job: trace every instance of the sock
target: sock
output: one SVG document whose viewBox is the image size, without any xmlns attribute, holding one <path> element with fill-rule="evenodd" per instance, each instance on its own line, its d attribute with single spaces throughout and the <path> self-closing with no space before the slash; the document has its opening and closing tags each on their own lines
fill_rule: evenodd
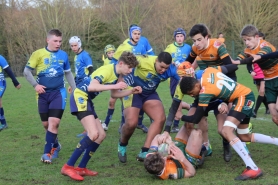
<svg viewBox="0 0 278 185">
<path fill-rule="evenodd" d="M 244 162 L 247 168 L 248 165 L 250 168 L 254 170 L 258 170 L 258 168 L 244 147 L 242 143 L 238 137 L 236 137 L 232 140 L 231 140 L 230 144 L 233 148 L 238 154 L 242 159 Z"/>
<path fill-rule="evenodd" d="M 264 96 L 263 103 L 267 111 L 269 109 L 268 106 L 267 100 L 266 96 Z"/>
<path fill-rule="evenodd" d="M 114 111 L 114 109 L 108 109 L 106 118 L 104 124 L 105 122 L 106 126 L 108 126 L 113 115 Z"/>
<path fill-rule="evenodd" d="M 146 147 L 142 147 L 141 150 L 142 154 L 144 152 L 148 152 L 149 150 L 150 149 Z"/>
<path fill-rule="evenodd" d="M 77 166 L 80 168 L 86 168 L 86 166 L 88 162 L 94 153 L 98 148 L 100 144 L 99 144 L 95 142 L 92 143 L 92 144 L 88 146 L 88 147 L 84 153 L 83 157 L 79 165 Z"/>
<path fill-rule="evenodd" d="M 44 154 L 49 153 L 50 153 L 53 146 L 57 137 L 57 134 L 55 134 L 49 131 L 47 131 L 46 134 L 46 141 L 44 149 Z"/>
<path fill-rule="evenodd" d="M 53 145 L 53 148 L 57 148 L 59 146 L 58 141 L 58 136 L 57 136 Z"/>
<path fill-rule="evenodd" d="M 144 116 L 144 111 L 141 109 L 139 113 L 138 124 L 139 125 L 144 125 L 142 124 Z"/>
<path fill-rule="evenodd" d="M 264 99 L 264 96 L 262 96 L 258 95 L 255 108 L 254 107 L 254 111 L 256 114 L 260 106 Z"/>
<path fill-rule="evenodd" d="M 85 136 L 78 144 L 76 148 L 72 154 L 70 158 L 67 163 L 70 166 L 74 166 L 79 157 L 81 156 L 85 149 L 86 149 L 94 142 L 87 136 Z"/>
<path fill-rule="evenodd" d="M 209 139 L 208 141 L 203 143 L 203 147 L 204 145 L 206 149 L 209 150 L 210 144 Z"/>
<path fill-rule="evenodd" d="M 267 144 L 271 144 L 278 145 L 278 138 L 273 137 L 257 133 L 253 133 L 252 136 L 251 142 L 262 143 Z"/>
<path fill-rule="evenodd" d="M 6 125 L 6 119 L 5 121 L 4 110 L 2 106 L 0 109 L 0 120 L 2 125 Z"/>
<path fill-rule="evenodd" d="M 180 120 L 174 120 L 174 127 L 179 127 L 179 124 Z"/>
</svg>

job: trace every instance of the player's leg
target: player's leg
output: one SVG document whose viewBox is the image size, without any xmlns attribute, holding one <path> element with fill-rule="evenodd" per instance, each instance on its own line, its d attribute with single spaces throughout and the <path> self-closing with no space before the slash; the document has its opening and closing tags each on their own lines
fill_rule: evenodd
<svg viewBox="0 0 278 185">
<path fill-rule="evenodd" d="M 137 128 L 142 130 L 144 132 L 142 133 L 147 133 L 148 132 L 148 128 L 143 124 L 144 115 L 144 111 L 141 109 L 139 113 L 138 122 Z"/>
<path fill-rule="evenodd" d="M 178 109 L 175 117 L 174 120 L 173 126 L 171 130 L 171 133 L 175 133 L 179 132 L 179 124 L 180 120 L 179 117 L 181 117 L 182 113 L 182 102 L 181 102 Z"/>
<path fill-rule="evenodd" d="M 146 139 L 144 145 L 141 149 L 141 151 L 138 155 L 136 160 L 143 161 L 149 149 L 151 142 L 156 135 L 161 133 L 166 117 L 162 103 L 157 93 L 155 92 L 144 99 L 143 109 L 145 112 L 153 121 L 149 128 Z"/>
<path fill-rule="evenodd" d="M 258 90 L 258 95 L 256 103 L 254 110 L 253 117 L 256 118 L 257 114 L 257 112 L 261 104 L 264 100 L 265 95 L 264 88 L 264 81 L 257 79 L 259 80 L 255 80 L 255 83 Z M 261 87 L 261 83 L 262 81 L 263 85 Z"/>
<path fill-rule="evenodd" d="M 5 81 L 0 81 L 0 123 L 1 121 L 0 127 L 0 131 L 8 127 L 7 126 L 6 120 L 4 114 L 4 109 L 2 103 L 2 98 L 6 89 L 6 81 L 4 80 Z"/>
<path fill-rule="evenodd" d="M 268 108 L 267 97 L 266 99 L 265 90 L 265 81 L 262 79 L 260 82 L 260 87 L 259 91 L 262 92 L 263 92 L 264 96 L 263 103 L 265 107 L 265 114 L 270 114 L 270 112 Z"/>
<path fill-rule="evenodd" d="M 104 123 L 102 123 L 103 128 L 106 132 L 108 130 L 108 126 L 113 115 L 114 111 L 115 105 L 117 98 L 114 98 L 110 97 L 109 102 L 109 104 L 106 118 L 105 119 Z"/>
<path fill-rule="evenodd" d="M 267 101 L 269 110 L 272 117 L 272 121 L 277 125 L 278 125 L 278 114 L 277 110 L 278 106 L 278 93 L 277 89 L 278 85 L 278 79 L 276 78 L 274 79 L 265 81 L 265 96 L 267 97 Z"/>
</svg>

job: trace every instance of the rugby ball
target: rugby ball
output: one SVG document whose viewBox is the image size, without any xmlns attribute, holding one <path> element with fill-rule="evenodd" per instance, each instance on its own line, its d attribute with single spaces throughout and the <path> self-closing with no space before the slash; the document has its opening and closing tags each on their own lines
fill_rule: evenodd
<svg viewBox="0 0 278 185">
<path fill-rule="evenodd" d="M 159 153 L 163 156 L 165 157 L 168 156 L 168 152 L 169 146 L 167 143 L 163 143 L 159 145 L 158 148 L 158 153 Z"/>
</svg>

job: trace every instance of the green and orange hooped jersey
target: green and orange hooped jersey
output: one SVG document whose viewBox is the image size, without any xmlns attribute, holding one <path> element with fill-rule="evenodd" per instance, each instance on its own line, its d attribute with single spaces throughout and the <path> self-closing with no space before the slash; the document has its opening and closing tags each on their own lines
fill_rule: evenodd
<svg viewBox="0 0 278 185">
<path fill-rule="evenodd" d="M 192 49 L 190 55 L 195 58 L 198 57 L 197 60 L 197 62 L 201 70 L 203 70 L 207 68 L 207 67 L 218 66 L 223 65 L 223 62 L 221 60 L 229 55 L 225 46 L 222 42 L 217 39 L 209 39 L 207 48 L 206 48 L 202 50 L 198 50 L 193 44 Z"/>
<path fill-rule="evenodd" d="M 176 164 L 172 159 L 168 158 L 167 159 L 165 162 L 165 166 L 162 172 L 158 175 L 157 176 L 161 179 L 165 180 L 170 179 L 176 179 L 185 178 L 179 174 L 178 169 Z M 181 166 L 182 164 L 183 169 L 185 169 L 185 166 L 180 162 Z"/>
<path fill-rule="evenodd" d="M 237 58 L 240 60 L 249 57 L 244 53 L 248 53 L 262 55 L 269 53 L 275 52 L 276 50 L 276 49 L 273 45 L 268 42 L 264 40 L 260 40 L 257 47 L 251 50 L 252 49 L 245 48 L 243 52 L 239 54 Z M 258 64 L 263 71 L 265 80 L 269 80 L 278 77 L 278 59 L 276 58 L 272 59 L 266 59 L 268 60 L 258 62 Z"/>
<path fill-rule="evenodd" d="M 249 88 L 242 85 L 238 83 L 231 79 L 221 72 L 221 67 L 213 68 L 214 67 L 210 67 L 206 69 L 202 75 L 201 82 L 200 80 L 202 89 L 200 90 L 199 97 L 199 106 L 208 106 L 209 102 L 213 99 L 220 99 L 224 101 L 232 102 L 237 98 L 241 96 L 244 96 L 250 93 L 251 91 Z"/>
</svg>

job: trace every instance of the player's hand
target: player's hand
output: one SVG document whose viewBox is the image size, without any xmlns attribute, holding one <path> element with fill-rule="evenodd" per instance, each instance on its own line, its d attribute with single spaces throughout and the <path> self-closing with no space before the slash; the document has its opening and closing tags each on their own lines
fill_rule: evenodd
<svg viewBox="0 0 278 185">
<path fill-rule="evenodd" d="M 15 88 L 20 89 L 21 88 L 21 84 L 20 84 L 15 87 Z"/>
<path fill-rule="evenodd" d="M 165 143 L 167 139 L 171 139 L 171 137 L 168 132 L 165 131 L 164 133 L 160 135 L 157 139 L 158 140 L 158 144 Z"/>
<path fill-rule="evenodd" d="M 173 145 L 171 145 L 170 147 L 169 145 L 170 151 L 170 157 L 172 157 L 174 159 L 182 161 L 185 157 L 183 153 L 177 146 Z"/>
<path fill-rule="evenodd" d="M 222 114 L 227 114 L 228 112 L 228 105 L 227 104 L 223 102 L 224 103 L 219 104 L 218 109 L 219 113 Z"/>
<path fill-rule="evenodd" d="M 68 88 L 68 93 L 71 94 L 72 93 L 72 89 L 70 85 Z"/>
<path fill-rule="evenodd" d="M 142 93 L 142 89 L 141 86 L 137 86 L 132 89 L 132 94 L 138 94 Z"/>
<path fill-rule="evenodd" d="M 182 111 L 180 110 L 178 110 L 175 115 L 175 119 L 176 119 L 180 120 L 183 115 Z"/>
<path fill-rule="evenodd" d="M 37 92 L 39 94 L 45 93 L 45 90 L 44 90 L 46 87 L 42 85 L 38 84 L 35 86 L 36 93 Z"/>
<path fill-rule="evenodd" d="M 251 73 L 251 77 L 252 75 L 253 77 L 257 75 L 256 74 L 253 70 Z"/>
<path fill-rule="evenodd" d="M 114 85 L 115 88 L 113 89 L 122 90 L 127 88 L 127 84 L 124 82 L 120 82 Z"/>
<path fill-rule="evenodd" d="M 253 57 L 253 61 L 251 62 L 254 62 L 261 59 L 261 55 L 257 55 L 246 52 L 245 53 L 245 54 L 250 56 Z"/>
</svg>

